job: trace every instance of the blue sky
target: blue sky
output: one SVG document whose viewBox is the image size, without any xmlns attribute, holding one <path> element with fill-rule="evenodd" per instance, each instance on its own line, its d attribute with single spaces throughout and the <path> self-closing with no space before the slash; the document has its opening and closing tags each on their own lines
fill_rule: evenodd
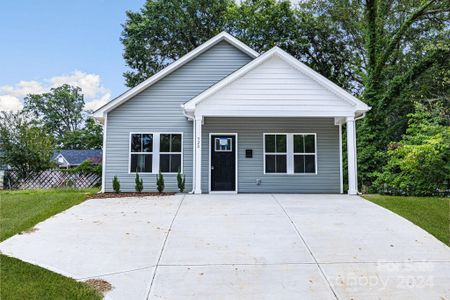
<svg viewBox="0 0 450 300">
<path fill-rule="evenodd" d="M 125 10 L 138 11 L 146 0 L 79 0 L 75 1 L 45 0 L 16 0 L 0 2 L 0 110 L 16 108 L 28 92 L 41 92 L 65 82 L 80 85 L 85 88 L 85 98 L 92 108 L 122 93 L 126 88 L 122 74 L 126 69 L 122 54 L 122 45 L 119 40 L 125 18 Z"/>
</svg>

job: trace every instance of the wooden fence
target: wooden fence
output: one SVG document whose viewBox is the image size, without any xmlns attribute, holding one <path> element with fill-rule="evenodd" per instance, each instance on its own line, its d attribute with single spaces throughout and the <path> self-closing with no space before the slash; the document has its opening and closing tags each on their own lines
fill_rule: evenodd
<svg viewBox="0 0 450 300">
<path fill-rule="evenodd" d="M 68 187 L 80 189 L 93 187 L 101 185 L 101 175 L 92 173 L 91 174 L 81 173 L 71 173 L 61 170 L 48 170 L 33 174 L 24 179 L 19 179 L 17 173 L 13 171 L 6 171 L 4 178 L 4 189 L 40 189 L 55 188 Z"/>
</svg>

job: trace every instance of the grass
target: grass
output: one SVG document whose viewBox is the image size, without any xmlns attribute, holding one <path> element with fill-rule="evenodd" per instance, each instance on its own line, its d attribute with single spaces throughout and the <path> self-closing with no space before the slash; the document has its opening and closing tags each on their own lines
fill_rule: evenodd
<svg viewBox="0 0 450 300">
<path fill-rule="evenodd" d="M 364 198 L 372 202 L 388 209 L 407 219 L 425 230 L 449 246 L 450 246 L 450 207 L 449 209 L 450 199 L 442 197 L 423 197 L 401 196 L 373 195 L 365 195 Z"/>
<path fill-rule="evenodd" d="M 0 255 L 0 299 L 102 299 L 101 295 L 88 285 L 55 273 L 45 269 L 4 255 Z M 80 190 L 63 189 L 63 190 L 4 191 L 0 192 L 0 241 L 31 228 L 38 223 L 58 213 L 84 201 L 90 195 L 98 191 L 96 189 Z"/>
</svg>

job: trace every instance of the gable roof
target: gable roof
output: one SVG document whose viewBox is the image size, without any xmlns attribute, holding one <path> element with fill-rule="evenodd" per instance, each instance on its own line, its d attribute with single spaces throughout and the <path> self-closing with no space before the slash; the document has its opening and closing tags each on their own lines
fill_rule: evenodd
<svg viewBox="0 0 450 300">
<path fill-rule="evenodd" d="M 274 56 L 278 57 L 319 84 L 320 85 L 334 94 L 341 99 L 345 100 L 352 107 L 355 112 L 362 113 L 371 110 L 369 106 L 346 91 L 325 77 L 299 61 L 283 50 L 277 47 L 275 47 L 256 58 L 235 72 L 226 77 L 189 101 L 182 105 L 185 111 L 189 114 L 191 114 L 195 111 L 196 105 L 243 76 Z"/>
<path fill-rule="evenodd" d="M 102 150 L 100 149 L 96 149 L 92 150 L 61 150 L 55 151 L 52 157 L 52 160 L 56 160 L 59 156 L 62 156 L 69 165 L 78 165 L 82 163 L 83 161 L 87 160 L 91 160 L 94 164 L 98 164 L 101 163 L 102 159 Z"/>
<path fill-rule="evenodd" d="M 222 41 L 226 41 L 232 45 L 239 49 L 253 58 L 258 57 L 260 54 L 226 32 L 222 32 L 201 45 L 180 58 L 160 71 L 138 85 L 112 100 L 95 111 L 94 111 L 93 115 L 96 119 L 101 120 L 103 119 L 105 114 L 141 92 L 157 82 L 174 71 L 187 63 L 217 44 Z"/>
</svg>

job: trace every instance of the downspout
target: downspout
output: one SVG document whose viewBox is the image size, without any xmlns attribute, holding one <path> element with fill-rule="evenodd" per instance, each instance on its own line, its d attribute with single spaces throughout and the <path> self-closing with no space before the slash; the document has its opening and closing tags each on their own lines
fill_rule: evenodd
<svg viewBox="0 0 450 300">
<path fill-rule="evenodd" d="M 193 194 L 195 189 L 195 163 L 196 158 L 195 151 L 196 153 L 195 141 L 196 139 L 195 134 L 196 122 L 194 117 L 186 113 L 185 108 L 184 110 L 184 105 L 181 105 L 183 113 L 183 114 L 188 120 L 193 122 L 193 127 L 192 125 L 193 131 L 193 150 L 192 148 L 193 151 L 192 156 L 193 154 L 192 165 L 192 189 L 189 193 L 188 191 L 189 194 Z"/>
</svg>

